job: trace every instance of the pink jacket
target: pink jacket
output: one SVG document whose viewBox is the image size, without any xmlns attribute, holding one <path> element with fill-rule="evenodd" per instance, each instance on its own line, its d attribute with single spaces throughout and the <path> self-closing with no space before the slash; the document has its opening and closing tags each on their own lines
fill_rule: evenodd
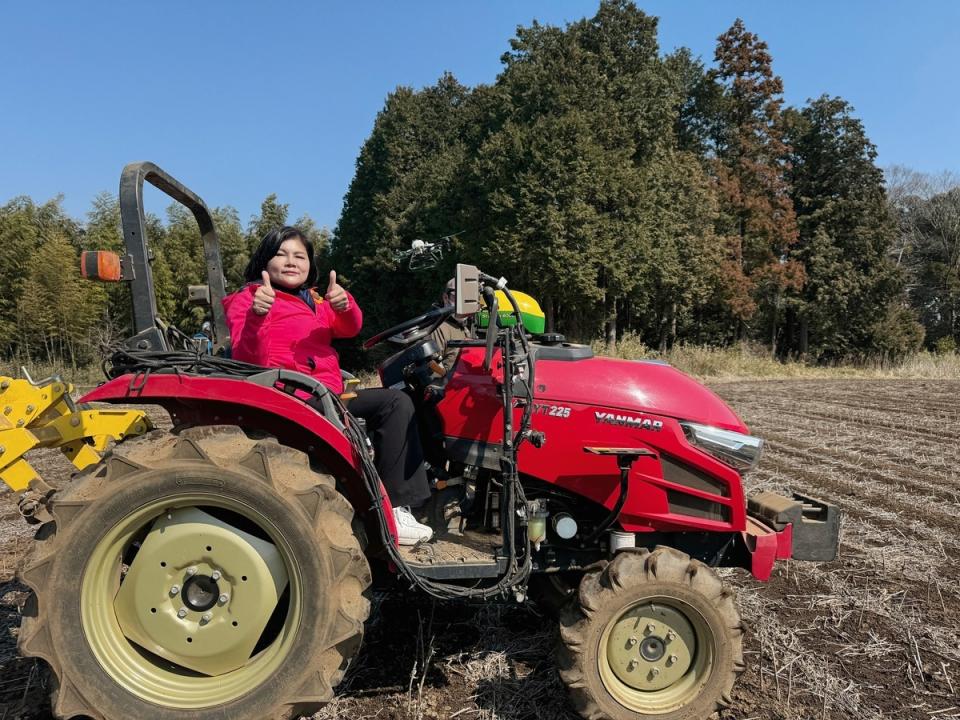
<svg viewBox="0 0 960 720">
<path fill-rule="evenodd" d="M 341 313 L 335 312 L 330 304 L 319 298 L 313 311 L 299 296 L 278 290 L 272 307 L 266 315 L 258 315 L 252 311 L 253 298 L 260 283 L 252 283 L 224 298 L 223 303 L 232 344 L 232 358 L 267 367 L 288 369 L 311 375 L 338 395 L 343 389 L 338 355 L 331 345 L 333 338 L 348 338 L 356 336 L 362 327 L 362 312 L 351 295 L 348 309 Z"/>
</svg>

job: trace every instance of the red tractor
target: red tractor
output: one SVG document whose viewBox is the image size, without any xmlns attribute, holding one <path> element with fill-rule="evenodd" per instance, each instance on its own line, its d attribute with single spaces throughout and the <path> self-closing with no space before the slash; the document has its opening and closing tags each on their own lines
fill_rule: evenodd
<svg viewBox="0 0 960 720">
<path fill-rule="evenodd" d="M 119 191 L 126 256 L 111 264 L 109 255 L 88 253 L 82 261 L 89 277 L 119 276 L 132 287 L 135 333 L 107 362 L 109 380 L 61 412 L 57 427 L 90 427 L 81 439 L 59 442 L 83 472 L 56 492 L 37 477 L 21 483 L 23 513 L 42 523 L 21 577 L 33 592 L 24 610 L 20 651 L 47 661 L 52 671 L 54 713 L 59 717 L 256 720 L 309 714 L 331 699 L 362 639 L 372 586 L 411 586 L 442 599 L 532 599 L 556 610 L 560 625 L 559 669 L 577 709 L 587 718 L 703 719 L 726 704 L 743 663 L 741 622 L 734 599 L 712 568 L 742 566 L 764 581 L 778 558 L 829 560 L 837 553 L 838 513 L 811 498 L 764 495 L 746 501 L 741 479 L 758 462 L 763 444 L 715 394 L 665 363 L 602 358 L 557 336 L 532 334 L 506 281 L 465 265 L 457 266 L 457 307 L 433 310 L 371 338 L 397 349 L 379 368 L 384 385 L 408 389 L 418 403 L 425 442 L 445 467 L 433 503 L 436 540 L 411 547 L 398 546 L 391 508 L 374 466 L 366 434 L 343 400 L 304 374 L 243 364 L 223 356 L 229 341 L 220 302 L 224 289 L 216 231 L 203 200 L 151 163 L 137 163 L 124 168 Z M 191 290 L 213 310 L 213 355 L 157 318 L 142 204 L 145 179 L 189 208 L 199 222 L 210 283 Z M 451 313 L 476 313 L 482 296 L 489 323 L 483 339 L 464 340 L 440 399 L 422 400 L 426 386 L 437 381 L 437 348 L 431 332 Z M 100 460 L 77 462 L 80 445 L 105 447 L 105 436 L 92 428 L 107 410 L 86 403 L 160 405 L 171 415 L 172 431 L 153 430 L 142 414 L 111 432 L 118 442 Z"/>
</svg>

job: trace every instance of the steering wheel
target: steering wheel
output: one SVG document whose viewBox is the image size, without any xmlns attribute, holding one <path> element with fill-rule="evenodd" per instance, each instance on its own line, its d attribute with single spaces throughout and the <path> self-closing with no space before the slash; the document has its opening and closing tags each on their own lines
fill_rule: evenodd
<svg viewBox="0 0 960 720">
<path fill-rule="evenodd" d="M 435 308 L 425 313 L 383 331 L 366 340 L 363 344 L 364 350 L 369 349 L 386 340 L 393 342 L 403 347 L 407 347 L 424 338 L 437 329 L 444 320 L 455 312 L 455 306 L 447 306 L 439 308 Z"/>
</svg>

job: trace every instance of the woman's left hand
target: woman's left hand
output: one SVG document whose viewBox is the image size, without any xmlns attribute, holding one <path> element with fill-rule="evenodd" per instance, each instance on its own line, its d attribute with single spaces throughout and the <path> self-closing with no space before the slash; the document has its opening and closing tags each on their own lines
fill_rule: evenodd
<svg viewBox="0 0 960 720">
<path fill-rule="evenodd" d="M 335 311 L 339 313 L 346 311 L 349 307 L 349 297 L 346 291 L 337 282 L 336 270 L 330 270 L 328 287 L 323 298 L 329 302 Z"/>
</svg>

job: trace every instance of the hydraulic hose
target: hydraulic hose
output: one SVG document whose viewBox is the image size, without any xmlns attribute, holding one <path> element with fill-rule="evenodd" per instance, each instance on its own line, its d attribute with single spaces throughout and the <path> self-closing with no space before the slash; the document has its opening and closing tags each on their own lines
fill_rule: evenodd
<svg viewBox="0 0 960 720">
<path fill-rule="evenodd" d="M 526 511 L 526 497 L 516 475 L 515 454 L 511 454 L 514 480 L 509 482 L 504 510 L 510 521 L 504 524 L 506 545 L 508 554 L 506 570 L 495 584 L 484 587 L 469 587 L 430 580 L 417 575 L 404 560 L 387 529 L 387 517 L 381 490 L 382 484 L 375 466 L 367 453 L 366 440 L 356 419 L 336 400 L 337 406 L 344 421 L 345 433 L 360 461 L 362 478 L 372 503 L 371 508 L 377 514 L 381 540 L 391 560 L 409 582 L 434 597 L 441 599 L 489 598 L 504 595 L 512 588 L 524 584 L 532 569 L 529 536 L 524 532 L 522 558 L 518 556 L 515 519 L 518 505 Z M 264 367 L 191 350 L 171 351 L 141 351 L 114 347 L 112 354 L 103 363 L 104 374 L 111 379 L 127 374 L 133 374 L 132 383 L 143 384 L 152 372 L 185 372 L 206 375 L 225 375 L 240 378 L 253 376 L 264 372 Z M 528 420 L 529 401 L 521 425 L 522 431 Z M 510 352 L 509 341 L 504 349 L 505 354 Z M 498 334 L 494 324 L 494 335 Z"/>
</svg>

